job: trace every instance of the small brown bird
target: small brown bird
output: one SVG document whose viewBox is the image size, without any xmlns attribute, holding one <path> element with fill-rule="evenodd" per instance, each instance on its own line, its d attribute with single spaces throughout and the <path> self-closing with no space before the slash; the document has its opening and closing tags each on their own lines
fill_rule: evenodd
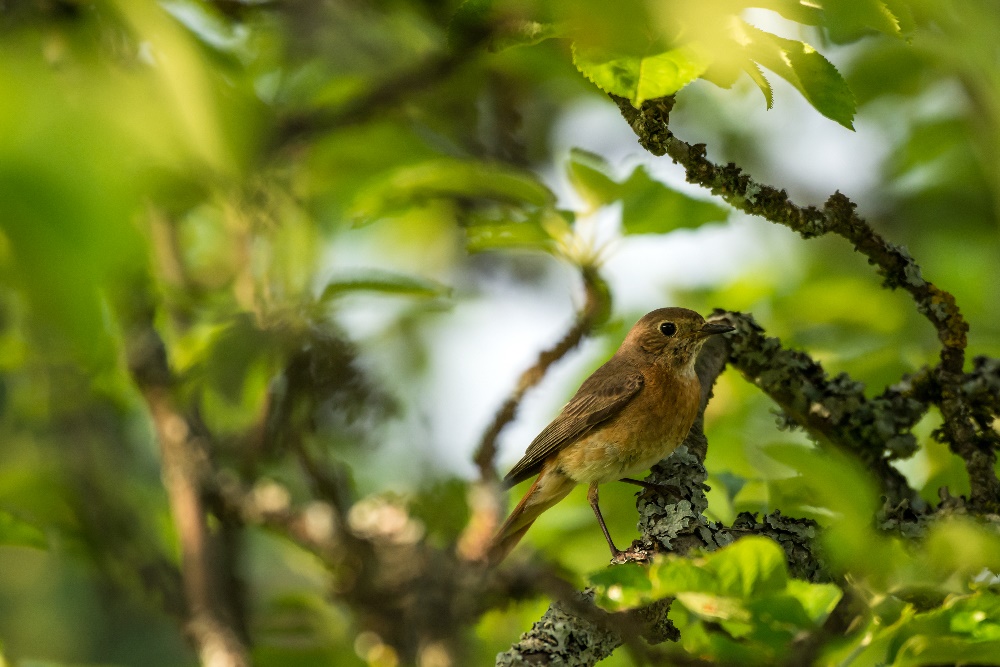
<svg viewBox="0 0 1000 667">
<path fill-rule="evenodd" d="M 701 389 L 695 370 L 696 356 L 708 336 L 734 330 L 730 325 L 706 322 L 700 314 L 684 308 L 663 308 L 648 313 L 633 326 L 617 352 L 588 378 L 556 418 L 533 440 L 523 457 L 504 478 L 504 488 L 509 488 L 537 473 L 538 477 L 495 535 L 486 556 L 489 564 L 498 564 L 513 549 L 540 514 L 564 498 L 577 483 L 589 484 L 588 498 L 615 560 L 624 553 L 615 547 L 598 506 L 598 484 L 619 480 L 647 487 L 647 483 L 627 477 L 648 468 L 668 455 L 685 439 L 697 416 Z"/>
</svg>

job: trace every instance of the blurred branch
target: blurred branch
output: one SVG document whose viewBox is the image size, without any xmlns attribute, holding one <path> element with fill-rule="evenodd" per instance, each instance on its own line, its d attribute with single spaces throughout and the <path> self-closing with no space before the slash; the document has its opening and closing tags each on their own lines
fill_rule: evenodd
<svg viewBox="0 0 1000 667">
<path fill-rule="evenodd" d="M 903 288 L 911 294 L 919 311 L 936 329 L 942 348 L 936 374 L 941 390 L 939 406 L 945 421 L 940 437 L 964 460 L 970 479 L 972 505 L 994 510 L 1000 507 L 1000 483 L 994 470 L 996 455 L 992 438 L 976 427 L 961 388 L 968 325 L 962 316 L 953 296 L 924 279 L 919 266 L 905 248 L 886 241 L 855 211 L 856 205 L 840 192 L 835 192 L 821 209 L 812 206 L 802 207 L 791 202 L 785 191 L 758 183 L 732 162 L 722 167 L 707 160 L 705 144 L 689 144 L 677 138 L 669 129 L 668 122 L 674 99 L 670 97 L 647 101 L 637 110 L 627 99 L 611 96 L 636 134 L 641 145 L 654 155 L 668 155 L 685 169 L 688 181 L 705 187 L 737 209 L 786 226 L 808 239 L 832 232 L 846 239 L 875 266 L 887 289 Z"/>
<path fill-rule="evenodd" d="M 469 502 L 472 511 L 466 528 L 459 541 L 458 550 L 462 557 L 471 561 L 481 558 L 498 523 L 502 499 L 495 486 L 499 478 L 495 465 L 498 438 L 503 429 L 514 420 L 525 394 L 543 380 L 551 366 L 580 344 L 584 337 L 606 320 L 611 308 L 611 298 L 607 285 L 594 267 L 586 266 L 580 269 L 585 291 L 585 302 L 568 331 L 555 345 L 541 352 L 534 364 L 522 373 L 513 391 L 500 407 L 490 425 L 486 430 L 474 455 L 474 461 L 479 469 L 480 481 L 470 489 Z"/>
<path fill-rule="evenodd" d="M 209 528 L 203 498 L 203 489 L 209 465 L 205 439 L 197 420 L 187 417 L 178 409 L 172 391 L 174 383 L 163 342 L 153 327 L 151 313 L 143 313 L 144 317 L 130 330 L 127 341 L 129 369 L 146 402 L 155 427 L 160 448 L 164 482 L 181 549 L 181 572 L 187 605 L 187 628 L 196 645 L 202 663 L 222 667 L 242 667 L 250 664 L 249 653 L 241 636 L 239 619 L 233 618 L 232 609 L 226 610 L 227 594 L 218 541 Z"/>
<path fill-rule="evenodd" d="M 279 150 L 299 143 L 313 136 L 341 128 L 366 122 L 393 107 L 412 99 L 414 95 L 443 81 L 469 60 L 490 37 L 491 32 L 484 30 L 479 39 L 467 41 L 454 48 L 433 53 L 414 66 L 392 75 L 373 85 L 366 91 L 337 108 L 312 110 L 290 114 L 279 122 L 272 143 L 272 150 Z"/>
<path fill-rule="evenodd" d="M 379 411 L 391 411 L 391 400 L 371 383 L 368 377 L 356 362 L 357 352 L 346 338 L 330 328 L 313 326 L 293 343 L 282 372 L 271 379 L 257 422 L 245 435 L 246 449 L 258 452 L 260 457 L 273 458 L 289 453 L 296 459 L 315 497 L 328 501 L 340 525 L 344 525 L 346 514 L 356 500 L 347 466 L 328 455 L 328 448 L 310 446 L 314 441 L 329 443 L 328 434 L 335 432 L 343 439 L 363 438 L 365 419 Z M 321 427 L 317 415 L 324 405 L 335 405 L 339 418 Z M 317 432 L 321 428 L 327 429 L 326 436 Z M 349 430 L 356 420 L 361 426 Z"/>
<path fill-rule="evenodd" d="M 498 436 L 507 425 L 514 420 L 524 395 L 541 381 L 551 366 L 579 344 L 583 338 L 606 319 L 610 310 L 610 294 L 606 284 L 594 268 L 585 266 L 581 271 L 586 295 L 586 300 L 574 323 L 564 336 L 552 347 L 541 352 L 533 365 L 522 373 L 511 395 L 506 399 L 483 436 L 474 456 L 474 460 L 480 472 L 480 479 L 486 483 L 498 480 L 495 464 Z"/>
<path fill-rule="evenodd" d="M 61 406 L 53 425 L 58 429 L 59 442 L 72 442 L 74 446 L 61 449 L 53 461 L 65 469 L 65 483 L 71 498 L 69 505 L 79 530 L 79 537 L 116 598 L 133 597 L 181 622 L 185 617 L 185 604 L 180 573 L 174 562 L 157 547 L 143 512 L 121 483 L 123 471 L 135 474 L 125 453 L 127 437 L 115 427 L 115 408 L 107 402 L 98 400 L 82 405 L 78 398 L 86 393 L 90 378 L 74 367 L 54 371 L 52 378 L 53 404 Z"/>
</svg>

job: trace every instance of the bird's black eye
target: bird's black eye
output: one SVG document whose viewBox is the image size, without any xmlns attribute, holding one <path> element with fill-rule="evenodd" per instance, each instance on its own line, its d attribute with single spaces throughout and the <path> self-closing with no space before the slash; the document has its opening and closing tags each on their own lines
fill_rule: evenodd
<svg viewBox="0 0 1000 667">
<path fill-rule="evenodd" d="M 676 325 L 672 322 L 664 322 L 659 325 L 659 329 L 662 334 L 667 337 L 671 337 L 676 333 L 677 329 Z"/>
</svg>

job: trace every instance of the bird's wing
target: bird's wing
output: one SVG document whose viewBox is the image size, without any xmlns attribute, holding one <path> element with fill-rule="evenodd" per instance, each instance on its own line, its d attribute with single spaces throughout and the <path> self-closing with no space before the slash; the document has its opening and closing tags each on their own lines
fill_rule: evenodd
<svg viewBox="0 0 1000 667">
<path fill-rule="evenodd" d="M 640 371 L 625 365 L 613 358 L 588 378 L 560 413 L 533 441 L 522 458 L 505 477 L 504 486 L 508 488 L 537 473 L 546 459 L 587 433 L 596 425 L 617 414 L 643 388 L 644 378 Z"/>
</svg>

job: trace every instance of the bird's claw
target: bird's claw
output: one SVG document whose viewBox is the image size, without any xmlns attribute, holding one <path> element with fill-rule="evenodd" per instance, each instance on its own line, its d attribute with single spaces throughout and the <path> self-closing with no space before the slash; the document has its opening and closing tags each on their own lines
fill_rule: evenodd
<svg viewBox="0 0 1000 667">
<path fill-rule="evenodd" d="M 611 563 L 618 565 L 632 562 L 645 563 L 650 561 L 649 553 L 643 549 L 633 546 L 625 550 L 616 550 L 611 559 Z"/>
</svg>

